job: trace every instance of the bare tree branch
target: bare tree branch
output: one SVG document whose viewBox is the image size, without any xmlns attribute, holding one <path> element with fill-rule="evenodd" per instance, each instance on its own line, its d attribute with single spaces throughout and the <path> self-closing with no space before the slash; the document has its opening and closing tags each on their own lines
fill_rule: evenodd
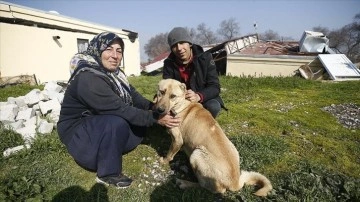
<svg viewBox="0 0 360 202">
<path fill-rule="evenodd" d="M 235 18 L 229 18 L 228 20 L 224 20 L 220 23 L 220 27 L 217 31 L 220 36 L 225 40 L 229 40 L 234 38 L 238 36 L 240 32 L 240 28 L 239 24 L 236 20 Z"/>
</svg>

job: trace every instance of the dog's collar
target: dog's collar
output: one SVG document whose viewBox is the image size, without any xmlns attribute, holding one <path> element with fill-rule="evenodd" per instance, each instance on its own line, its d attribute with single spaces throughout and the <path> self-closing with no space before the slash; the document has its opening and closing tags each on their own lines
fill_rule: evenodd
<svg viewBox="0 0 360 202">
<path fill-rule="evenodd" d="M 178 114 L 185 110 L 189 105 L 190 104 L 186 104 L 186 106 L 182 108 L 181 107 L 179 111 L 175 111 L 175 109 L 171 109 L 170 111 L 170 115 L 174 117 L 178 115 L 176 114 Z M 186 100 L 188 103 L 192 103 L 190 101 Z"/>
<path fill-rule="evenodd" d="M 174 110 L 170 110 L 170 114 L 173 118 L 174 117 L 177 115 L 177 112 Z"/>
</svg>

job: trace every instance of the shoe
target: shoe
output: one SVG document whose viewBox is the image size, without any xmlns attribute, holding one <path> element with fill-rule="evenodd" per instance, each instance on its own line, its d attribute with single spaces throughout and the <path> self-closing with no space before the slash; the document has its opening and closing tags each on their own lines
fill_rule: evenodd
<svg viewBox="0 0 360 202">
<path fill-rule="evenodd" d="M 96 182 L 99 183 L 103 184 L 107 186 L 112 185 L 116 187 L 117 188 L 126 188 L 130 186 L 132 182 L 132 179 L 122 174 L 118 175 L 120 176 L 110 176 L 100 177 L 96 177 Z"/>
</svg>

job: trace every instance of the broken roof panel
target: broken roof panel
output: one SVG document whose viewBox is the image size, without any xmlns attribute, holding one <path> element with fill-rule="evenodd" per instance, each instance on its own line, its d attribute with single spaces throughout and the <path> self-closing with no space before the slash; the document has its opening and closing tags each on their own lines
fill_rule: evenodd
<svg viewBox="0 0 360 202">
<path fill-rule="evenodd" d="M 320 32 L 308 31 L 304 31 L 304 32 L 301 39 L 299 44 L 300 50 L 300 52 L 305 52 L 320 53 L 324 53 L 328 52 L 329 46 L 329 40 L 324 34 Z"/>
<path fill-rule="evenodd" d="M 360 79 L 360 70 L 343 54 L 319 54 L 318 57 L 330 76 L 333 80 L 347 80 Z"/>
</svg>

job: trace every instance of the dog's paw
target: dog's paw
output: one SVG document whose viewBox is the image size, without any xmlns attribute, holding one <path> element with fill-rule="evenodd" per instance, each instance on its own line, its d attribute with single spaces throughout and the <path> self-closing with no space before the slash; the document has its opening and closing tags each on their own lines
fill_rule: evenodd
<svg viewBox="0 0 360 202">
<path fill-rule="evenodd" d="M 180 189 L 184 189 L 185 187 L 185 182 L 184 184 L 183 180 L 176 178 L 176 184 Z"/>
<path fill-rule="evenodd" d="M 193 187 L 195 185 L 193 185 L 194 183 L 184 180 L 183 180 L 176 178 L 176 185 L 181 189 L 185 189 Z"/>
<path fill-rule="evenodd" d="M 169 160 L 167 158 L 161 157 L 160 156 L 159 161 L 161 164 L 168 164 L 169 162 Z"/>
</svg>

